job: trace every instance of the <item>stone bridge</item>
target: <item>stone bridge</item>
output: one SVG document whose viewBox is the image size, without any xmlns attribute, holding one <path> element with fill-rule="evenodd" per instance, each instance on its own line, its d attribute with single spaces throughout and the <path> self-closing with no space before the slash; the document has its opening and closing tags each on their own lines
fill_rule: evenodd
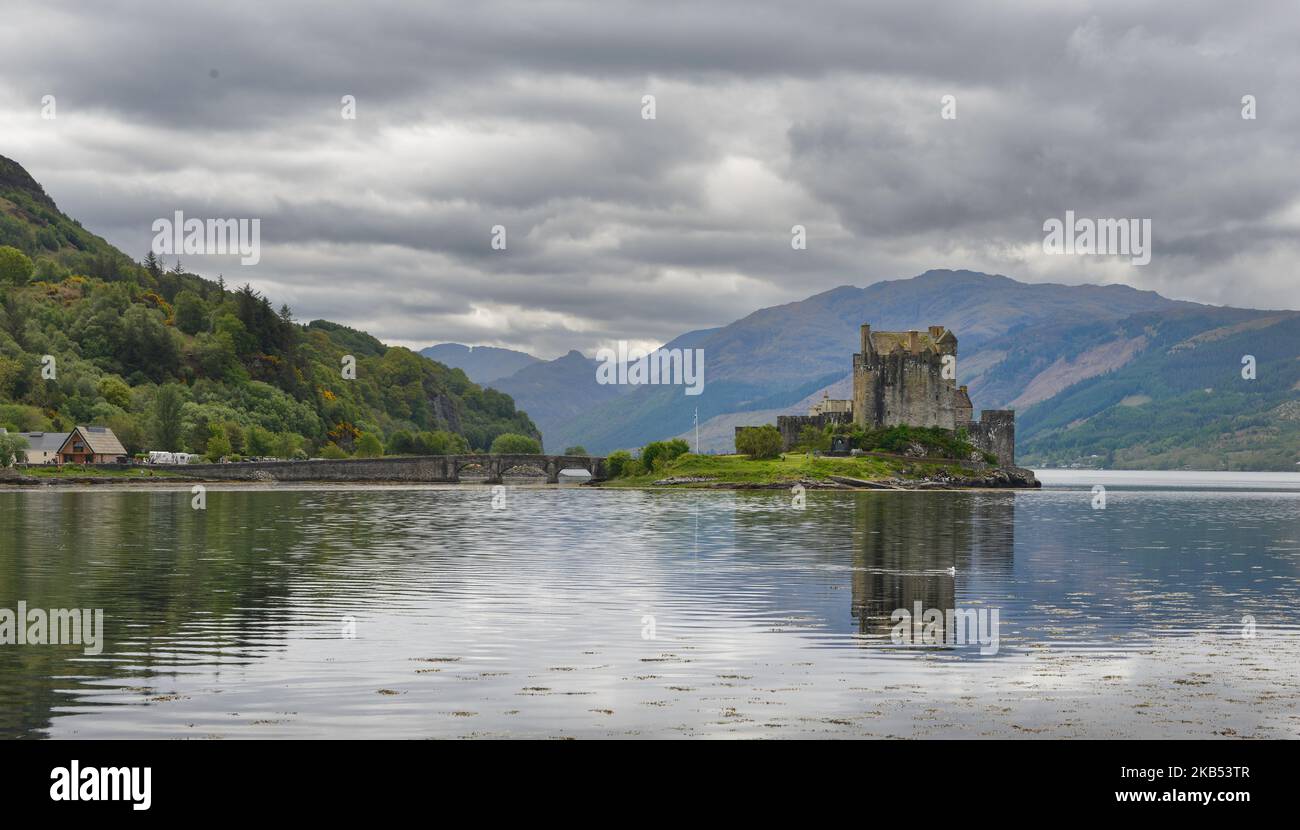
<svg viewBox="0 0 1300 830">
<path fill-rule="evenodd" d="M 459 481 L 460 472 L 471 466 L 480 466 L 487 474 L 487 483 L 493 484 L 501 482 L 504 473 L 515 468 L 528 467 L 538 469 L 545 473 L 547 483 L 558 483 L 559 472 L 568 469 L 580 469 L 589 472 L 594 480 L 605 480 L 605 457 L 571 456 L 556 456 L 525 454 L 506 454 L 496 455 L 483 453 L 436 457 L 446 459 L 446 469 L 449 475 L 448 481 Z"/>
<path fill-rule="evenodd" d="M 542 471 L 548 483 L 558 483 L 560 471 L 568 469 L 586 470 L 595 481 L 607 479 L 605 458 L 593 456 L 470 453 L 458 455 L 385 457 L 364 459 L 241 462 L 218 464 L 158 465 L 155 469 L 201 480 L 364 482 L 457 482 L 466 467 L 476 466 L 484 470 L 488 484 L 500 483 L 504 474 L 514 468 L 527 467 Z M 138 465 L 94 465 L 103 468 L 140 469 Z"/>
</svg>

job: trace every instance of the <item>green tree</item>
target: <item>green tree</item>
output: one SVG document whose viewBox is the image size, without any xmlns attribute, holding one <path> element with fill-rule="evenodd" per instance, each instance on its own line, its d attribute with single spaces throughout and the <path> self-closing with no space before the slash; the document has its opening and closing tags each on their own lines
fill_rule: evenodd
<svg viewBox="0 0 1300 830">
<path fill-rule="evenodd" d="M 320 455 L 322 458 L 336 460 L 347 459 L 349 456 L 347 452 L 334 443 L 327 443 L 321 448 Z"/>
<path fill-rule="evenodd" d="M 654 470 L 656 461 L 662 459 L 666 463 L 689 451 L 689 446 L 683 439 L 674 439 L 669 441 L 660 441 L 648 443 L 641 451 L 641 460 L 648 471 Z"/>
<path fill-rule="evenodd" d="M 562 454 L 572 456 L 587 456 L 588 452 L 582 445 L 574 445 L 566 448 Z"/>
<path fill-rule="evenodd" d="M 141 420 L 138 416 L 127 413 L 121 413 L 107 418 L 107 425 L 112 430 L 129 454 L 134 454 L 147 449 L 148 439 L 146 430 L 142 427 Z"/>
<path fill-rule="evenodd" d="M 0 403 L 0 426 L 4 426 L 10 430 L 16 432 L 58 431 L 53 421 L 45 415 L 38 407 L 20 404 L 8 404 Z"/>
<path fill-rule="evenodd" d="M 450 454 L 461 454 L 470 452 L 470 446 L 465 436 L 453 432 L 441 431 L 441 434 L 446 436 L 447 447 L 446 452 Z"/>
<path fill-rule="evenodd" d="M 242 426 L 236 422 L 228 421 L 221 425 L 230 445 L 232 452 L 239 454 L 243 454 L 245 449 L 245 441 L 246 435 Z"/>
<path fill-rule="evenodd" d="M 447 454 L 447 441 L 444 432 L 423 431 L 413 436 L 411 450 L 416 455 L 442 455 Z"/>
<path fill-rule="evenodd" d="M 414 437 L 409 431 L 403 430 L 397 430 L 390 435 L 387 445 L 387 451 L 389 455 L 406 454 L 410 454 L 414 452 Z"/>
<path fill-rule="evenodd" d="M 158 451 L 176 451 L 180 449 L 182 429 L 182 410 L 184 400 L 180 387 L 174 384 L 165 384 L 159 387 L 155 395 L 151 412 L 153 433 Z"/>
<path fill-rule="evenodd" d="M 780 433 L 775 426 L 769 424 L 761 426 L 741 428 L 735 440 L 737 451 L 755 460 L 775 458 L 779 456 L 782 448 L 782 441 Z"/>
<path fill-rule="evenodd" d="M 798 440 L 798 446 L 807 452 L 829 450 L 831 446 L 831 436 L 825 431 L 809 423 L 801 428 Z"/>
<path fill-rule="evenodd" d="M 196 337 L 194 345 L 194 356 L 203 375 L 208 378 L 241 382 L 247 380 L 247 375 L 237 355 L 233 337 L 227 330 L 212 334 L 203 332 Z"/>
<path fill-rule="evenodd" d="M 22 362 L 8 357 L 0 356 L 0 398 L 12 399 L 17 397 L 17 391 L 23 383 L 26 368 Z"/>
<path fill-rule="evenodd" d="M 622 477 L 635 477 L 643 475 L 647 472 L 647 468 L 639 459 L 629 458 L 622 466 Z"/>
<path fill-rule="evenodd" d="M 276 451 L 276 438 L 271 431 L 260 426 L 254 425 L 247 430 L 246 448 L 249 455 L 258 456 L 272 456 Z"/>
<path fill-rule="evenodd" d="M 623 475 L 627 464 L 633 460 L 631 454 L 625 450 L 618 450 L 609 454 L 606 460 L 607 474 L 612 478 L 617 478 Z"/>
<path fill-rule="evenodd" d="M 381 441 L 374 433 L 365 432 L 357 442 L 355 455 L 360 458 L 373 458 L 383 456 L 383 447 Z"/>
<path fill-rule="evenodd" d="M 219 462 L 224 457 L 233 454 L 229 439 L 219 425 L 213 425 L 207 444 L 206 458 L 213 463 Z"/>
<path fill-rule="evenodd" d="M 131 404 L 131 388 L 120 378 L 113 375 L 107 375 L 100 379 L 97 385 L 97 392 L 104 400 L 113 405 L 124 410 L 129 409 Z"/>
<path fill-rule="evenodd" d="M 11 433 L 0 433 L 0 467 L 8 467 L 17 462 L 22 462 L 26 461 L 25 451 L 29 445 L 27 441 L 23 436 Z"/>
<path fill-rule="evenodd" d="M 528 436 L 512 433 L 503 433 L 495 438 L 491 444 L 490 453 L 495 454 L 542 454 L 541 444 L 535 439 Z"/>
<path fill-rule="evenodd" d="M 174 321 L 177 328 L 186 333 L 193 335 L 208 328 L 208 308 L 200 296 L 192 291 L 187 289 L 179 292 L 175 298 L 174 309 Z"/>
<path fill-rule="evenodd" d="M 440 455 L 464 453 L 469 451 L 469 444 L 463 436 L 447 431 L 438 430 L 434 431 L 422 431 L 406 439 L 401 432 L 395 433 L 392 445 L 406 448 L 398 450 L 390 449 L 389 453 L 400 452 L 419 455 Z"/>
<path fill-rule="evenodd" d="M 143 262 L 143 266 L 148 273 L 154 278 L 155 284 L 162 278 L 162 268 L 157 256 L 151 248 Z"/>
<path fill-rule="evenodd" d="M 279 433 L 276 437 L 276 456 L 285 459 L 297 459 L 306 458 L 306 454 L 303 448 L 304 438 L 296 433 L 287 431 Z"/>
<path fill-rule="evenodd" d="M 8 246 L 0 246 L 0 281 L 17 285 L 24 285 L 30 280 L 34 267 L 31 259 L 19 249 Z"/>
<path fill-rule="evenodd" d="M 121 373 L 128 377 L 136 371 L 157 382 L 163 382 L 180 364 L 180 350 L 174 337 L 178 338 L 174 331 L 164 324 L 162 313 L 139 304 L 133 304 L 121 315 L 120 328 L 120 339 L 111 354 L 121 369 Z"/>
</svg>

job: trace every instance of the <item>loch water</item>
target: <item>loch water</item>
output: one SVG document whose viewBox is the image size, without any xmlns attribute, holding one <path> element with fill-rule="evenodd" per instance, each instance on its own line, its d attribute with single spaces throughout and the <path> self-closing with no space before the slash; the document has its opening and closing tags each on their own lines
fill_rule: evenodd
<svg viewBox="0 0 1300 830">
<path fill-rule="evenodd" d="M 194 509 L 189 488 L 53 487 L 0 491 L 0 609 L 103 609 L 104 631 L 98 654 L 80 644 L 0 644 L 0 735 L 5 737 L 174 738 L 734 737 L 1221 736 L 1296 737 L 1300 730 L 1300 476 L 1287 474 L 1143 474 L 1042 472 L 1042 491 L 808 492 L 802 510 L 785 491 L 619 490 L 572 486 L 508 486 L 495 504 L 491 487 L 208 487 L 205 510 Z M 894 612 L 917 609 L 997 611 L 998 645 L 898 643 Z"/>
</svg>

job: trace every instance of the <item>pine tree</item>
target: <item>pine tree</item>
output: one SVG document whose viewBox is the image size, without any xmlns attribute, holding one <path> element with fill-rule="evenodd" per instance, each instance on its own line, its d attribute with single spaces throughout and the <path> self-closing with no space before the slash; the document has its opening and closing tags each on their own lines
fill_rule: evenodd
<svg viewBox="0 0 1300 830">
<path fill-rule="evenodd" d="M 157 256 L 151 249 L 147 254 L 143 262 L 143 266 L 156 281 L 162 276 L 162 269 Z"/>
</svg>

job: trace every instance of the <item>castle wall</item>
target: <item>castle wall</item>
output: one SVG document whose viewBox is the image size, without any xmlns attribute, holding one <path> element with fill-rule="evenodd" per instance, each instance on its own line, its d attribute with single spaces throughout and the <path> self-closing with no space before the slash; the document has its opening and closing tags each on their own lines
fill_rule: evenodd
<svg viewBox="0 0 1300 830">
<path fill-rule="evenodd" d="M 856 425 L 866 428 L 878 425 L 878 413 L 876 397 L 877 377 L 876 373 L 863 365 L 862 355 L 855 355 L 853 362 L 853 420 Z"/>
<path fill-rule="evenodd" d="M 782 438 L 782 452 L 792 451 L 798 442 L 800 433 L 805 426 L 813 426 L 821 431 L 827 424 L 849 424 L 852 419 L 851 413 L 839 412 L 832 412 L 815 415 L 791 416 L 782 415 L 777 417 L 777 428 Z M 746 427 L 736 427 L 737 437 L 741 429 Z"/>
<path fill-rule="evenodd" d="M 973 409 L 967 396 L 958 396 L 954 404 L 954 418 L 955 424 L 959 426 L 973 421 Z M 963 391 L 966 388 L 962 387 Z"/>
<path fill-rule="evenodd" d="M 951 430 L 955 428 L 954 386 L 952 381 L 941 378 L 941 366 L 938 356 L 924 356 L 902 355 L 896 353 L 885 358 L 882 365 L 884 380 L 880 409 L 882 425 L 889 426 L 900 424 L 921 427 L 940 427 Z"/>
<path fill-rule="evenodd" d="M 934 353 L 917 355 L 895 352 L 888 355 L 877 355 L 868 361 L 854 360 L 854 421 L 861 427 L 903 425 L 955 429 L 958 419 L 955 380 L 942 378 L 942 356 Z"/>
<path fill-rule="evenodd" d="M 1011 410 L 982 410 L 979 421 L 959 425 L 967 430 L 970 443 L 980 449 L 995 454 L 1000 466 L 1014 466 L 1015 437 L 1014 432 L 1015 413 Z"/>
</svg>

